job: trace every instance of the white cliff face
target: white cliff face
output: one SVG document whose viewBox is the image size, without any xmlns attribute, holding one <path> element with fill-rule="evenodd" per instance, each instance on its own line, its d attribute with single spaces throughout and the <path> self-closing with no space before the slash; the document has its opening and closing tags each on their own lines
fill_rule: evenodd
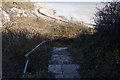
<svg viewBox="0 0 120 80">
<path fill-rule="evenodd" d="M 16 15 L 16 13 L 17 15 L 19 11 L 20 10 L 14 7 L 12 8 L 11 8 L 9 13 L 12 14 Z"/>
<path fill-rule="evenodd" d="M 19 9 L 14 7 L 10 9 L 9 13 L 12 15 L 16 15 L 18 17 L 26 17 L 30 15 L 28 13 L 29 11 L 21 9 L 23 8 Z"/>
<path fill-rule="evenodd" d="M 0 8 L 0 27 L 3 27 L 1 26 L 7 23 L 10 22 L 10 18 L 9 14 L 7 14 L 4 10 Z"/>
</svg>

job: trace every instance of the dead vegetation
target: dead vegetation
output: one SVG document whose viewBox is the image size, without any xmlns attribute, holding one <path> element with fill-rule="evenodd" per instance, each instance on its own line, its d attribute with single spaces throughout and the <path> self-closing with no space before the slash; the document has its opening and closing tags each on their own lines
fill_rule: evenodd
<svg viewBox="0 0 120 80">
<path fill-rule="evenodd" d="M 3 78 L 16 78 L 21 77 L 23 70 L 25 60 L 24 55 L 27 53 L 42 41 L 48 39 L 53 40 L 63 38 L 73 38 L 77 36 L 79 34 L 85 32 L 89 32 L 89 28 L 85 26 L 80 23 L 74 22 L 73 21 L 66 23 L 63 22 L 59 23 L 53 20 L 49 21 L 46 21 L 40 17 L 32 16 L 31 18 L 30 16 L 26 17 L 19 17 L 11 15 L 10 17 L 13 24 L 10 26 L 6 26 L 2 32 L 2 41 L 3 61 Z M 41 48 L 35 51 L 34 53 L 36 53 L 36 57 L 32 57 L 32 60 L 35 61 L 36 64 L 31 64 L 32 66 L 38 64 L 37 62 L 37 61 L 41 61 L 38 63 L 42 64 L 40 66 L 46 75 L 46 73 L 48 61 L 50 57 L 50 51 L 52 48 L 52 46 L 48 46 L 47 51 L 43 48 Z M 19 2 L 18 4 L 14 3 L 6 2 L 8 3 L 3 3 L 3 8 L 5 9 L 13 7 L 13 6 L 17 5 L 17 8 L 31 9 L 33 8 L 33 4 L 31 3 Z M 36 68 L 36 66 L 28 68 L 33 72 L 29 71 L 31 73 L 35 73 L 35 68 L 37 69 L 39 66 L 39 64 Z M 41 73 L 40 71 L 39 73 Z M 48 55 L 45 55 L 46 54 Z M 38 59 L 40 60 L 37 60 Z"/>
</svg>

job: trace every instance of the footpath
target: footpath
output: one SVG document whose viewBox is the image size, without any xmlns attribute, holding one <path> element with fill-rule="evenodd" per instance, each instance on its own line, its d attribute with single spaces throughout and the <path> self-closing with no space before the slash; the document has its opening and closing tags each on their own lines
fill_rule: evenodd
<svg viewBox="0 0 120 80">
<path fill-rule="evenodd" d="M 52 78 L 57 78 L 55 79 L 64 78 L 75 78 L 73 79 L 77 78 L 79 80 L 80 76 L 79 73 L 78 69 L 79 71 L 79 65 L 74 63 L 73 60 L 74 59 L 70 56 L 68 51 L 66 50 L 69 48 L 65 47 L 54 47 L 53 50 L 51 60 L 50 59 L 48 67 L 48 71 L 52 76 Z"/>
</svg>

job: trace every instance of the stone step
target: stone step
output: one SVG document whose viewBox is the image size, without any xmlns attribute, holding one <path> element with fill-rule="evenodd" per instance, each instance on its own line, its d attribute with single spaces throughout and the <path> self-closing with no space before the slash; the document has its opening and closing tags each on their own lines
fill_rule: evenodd
<svg viewBox="0 0 120 80">
<path fill-rule="evenodd" d="M 70 56 L 64 55 L 59 55 L 55 54 L 57 55 L 52 55 L 52 57 L 50 61 L 50 63 L 55 64 L 70 64 L 72 62 L 72 58 Z"/>
<path fill-rule="evenodd" d="M 79 78 L 79 73 L 77 72 L 79 68 L 79 65 L 75 64 L 66 64 L 60 65 L 50 64 L 48 67 L 48 72 L 55 75 L 53 76 L 56 78 Z"/>
<path fill-rule="evenodd" d="M 66 50 L 69 48 L 67 47 L 54 47 L 53 50 L 55 51 L 58 50 L 56 51 Z"/>
<path fill-rule="evenodd" d="M 48 69 L 49 74 L 50 73 L 56 74 L 60 73 L 58 74 L 62 74 L 62 68 L 60 64 L 58 65 L 53 64 L 49 64 Z"/>
<path fill-rule="evenodd" d="M 75 64 L 64 64 L 65 65 L 62 65 L 63 74 L 66 73 L 64 74 L 69 74 L 72 73 L 70 74 L 74 73 L 78 73 L 79 67 L 79 65 Z"/>
<path fill-rule="evenodd" d="M 55 48 L 54 47 L 53 52 L 50 62 L 49 60 L 48 71 L 48 72 L 53 75 L 55 76 L 53 77 L 57 79 L 60 78 L 80 78 L 78 70 L 79 70 L 79 65 L 78 64 L 74 64 L 73 61 L 72 57 L 70 57 L 68 51 L 65 50 L 68 48 Z"/>
<path fill-rule="evenodd" d="M 62 64 L 64 65 L 56 64 L 49 64 L 48 68 L 48 72 L 55 73 L 64 73 L 62 74 L 67 73 L 65 74 L 70 73 L 79 73 L 77 72 L 79 69 L 79 65 L 75 64 Z"/>
<path fill-rule="evenodd" d="M 55 76 L 53 77 L 58 78 L 80 78 L 79 74 L 78 73 L 75 73 L 71 74 L 54 74 Z"/>
<path fill-rule="evenodd" d="M 73 64 L 73 62 L 69 61 L 63 61 L 65 62 L 54 60 L 55 61 L 50 60 L 49 63 L 50 64 L 55 64 L 56 65 L 61 64 L 59 65 L 66 64 Z"/>
</svg>

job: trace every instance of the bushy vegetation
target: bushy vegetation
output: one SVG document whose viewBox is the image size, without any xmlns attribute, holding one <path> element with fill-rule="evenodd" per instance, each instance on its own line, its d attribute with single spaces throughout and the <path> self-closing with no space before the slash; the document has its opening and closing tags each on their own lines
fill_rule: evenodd
<svg viewBox="0 0 120 80">
<path fill-rule="evenodd" d="M 86 34 L 86 33 L 79 36 L 74 39 L 72 46 L 70 49 L 71 53 L 75 58 L 76 62 L 80 64 L 81 68 L 80 72 L 83 79 L 85 78 L 89 78 L 106 79 L 120 79 L 119 76 L 120 76 L 119 71 L 120 71 L 119 67 L 120 63 L 120 40 L 119 36 L 120 32 L 120 2 L 118 1 L 114 1 L 116 2 L 111 2 L 107 3 L 105 7 L 103 9 L 99 9 L 97 13 L 96 14 L 95 20 L 96 24 L 96 30 L 94 34 Z"/>
<path fill-rule="evenodd" d="M 2 39 L 3 63 L 3 77 L 7 78 L 8 77 L 13 77 L 11 78 L 20 77 L 22 75 L 25 62 L 25 60 L 24 55 L 27 53 L 42 41 L 48 39 L 52 41 L 43 45 L 33 52 L 33 53 L 30 57 L 30 63 L 27 71 L 28 73 L 24 76 L 27 78 L 39 78 L 48 77 L 47 70 L 48 62 L 50 58 L 53 45 L 53 44 L 50 43 L 54 43 L 54 46 L 58 46 L 69 45 L 70 49 L 69 50 L 71 53 L 75 58 L 75 62 L 79 64 L 80 64 L 80 72 L 81 78 L 119 78 L 120 53 L 120 40 L 119 36 L 120 32 L 119 33 L 120 27 L 120 3 L 118 0 L 117 2 L 113 2 L 107 3 L 107 4 L 103 9 L 99 9 L 97 13 L 95 18 L 96 26 L 95 31 L 91 32 L 89 28 L 82 24 L 77 22 L 72 21 L 67 23 L 61 22 L 57 22 L 53 20 L 49 21 L 45 21 L 41 18 L 36 16 L 28 17 L 20 17 L 12 16 L 11 14 L 11 22 L 15 22 L 10 26 L 6 27 L 2 32 Z M 5 3 L 5 8 L 7 8 L 6 5 L 8 3 Z M 19 4 L 21 8 L 21 3 L 19 3 Z M 14 4 L 9 4 L 12 5 Z M 25 8 L 26 10 L 26 5 Z"/>
<path fill-rule="evenodd" d="M 97 26 L 96 25 L 97 33 L 95 34 L 99 35 L 99 38 L 105 38 L 106 37 L 107 38 L 106 41 L 113 43 L 114 46 L 119 47 L 120 47 L 120 39 L 119 34 L 120 36 L 120 30 L 119 32 L 120 28 L 119 25 L 120 27 L 120 2 L 116 1 L 117 2 L 111 2 L 106 5 L 103 9 L 98 11 L 98 13 L 96 13 L 95 21 Z"/>
<path fill-rule="evenodd" d="M 77 34 L 81 33 L 84 31 L 89 31 L 88 28 L 81 24 L 82 23 L 72 22 L 67 23 L 61 22 L 56 22 L 53 20 L 49 21 L 45 21 L 40 17 L 34 15 L 25 17 L 24 16 L 18 17 L 14 15 L 10 15 L 11 21 L 14 24 L 10 25 L 6 25 L 2 26 L 4 27 L 2 31 L 2 51 L 3 59 L 2 57 L 3 67 L 3 78 L 17 78 L 22 77 L 25 61 L 26 60 L 24 56 L 26 54 L 41 42 L 44 40 L 48 39 L 54 42 L 54 40 L 63 38 L 70 39 L 68 38 L 73 38 L 77 36 Z M 24 77 L 26 78 L 39 78 L 48 77 L 47 70 L 48 62 L 51 56 L 51 53 L 53 45 L 52 42 L 50 42 L 45 44 L 44 44 L 36 50 L 34 51 L 30 57 L 30 61 L 26 76 Z M 26 9 L 26 8 L 30 9 L 29 4 L 22 2 L 24 3 L 17 3 L 19 7 L 25 7 L 22 9 Z M 3 7 L 5 10 L 9 7 L 13 7 L 13 3 L 8 2 L 5 2 Z"/>
<path fill-rule="evenodd" d="M 10 28 L 6 28 L 2 33 L 2 49 L 3 61 L 2 59 L 3 63 L 3 78 L 17 78 L 22 77 L 23 69 L 24 69 L 25 61 L 26 60 L 24 56 L 26 54 L 41 42 L 44 40 L 48 39 L 47 37 L 43 37 L 45 36 L 40 34 L 36 31 L 33 32 L 35 33 L 32 33 L 30 28 L 32 27 L 25 27 L 27 28 L 18 26 L 13 26 Z M 42 67 L 42 71 L 43 70 L 47 71 L 46 68 L 51 55 L 52 45 L 53 44 L 47 43 L 45 44 L 44 44 L 33 52 L 32 54 L 34 55 L 30 56 L 30 62 L 29 67 L 31 68 L 31 65 L 32 67 L 32 69 L 29 69 L 26 71 L 28 72 L 32 74 L 32 73 L 36 71 L 36 70 L 39 65 L 36 64 L 39 63 L 40 63 Z M 37 70 L 39 71 L 39 75 L 41 75 L 41 71 Z M 45 71 L 44 74 L 47 74 Z M 32 62 L 32 66 L 31 63 L 31 61 Z M 46 44 L 46 48 L 45 46 Z"/>
</svg>

